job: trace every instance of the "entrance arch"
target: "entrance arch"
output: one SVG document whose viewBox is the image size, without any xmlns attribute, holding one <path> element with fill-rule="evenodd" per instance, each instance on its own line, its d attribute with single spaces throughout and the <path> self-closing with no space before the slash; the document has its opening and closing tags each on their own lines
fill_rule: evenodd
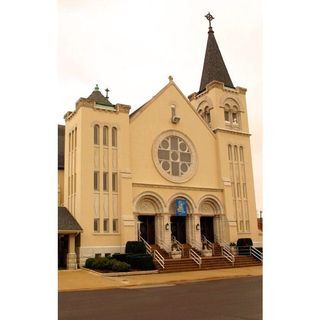
<svg viewBox="0 0 320 320">
<path fill-rule="evenodd" d="M 211 242 L 215 242 L 215 239 L 221 239 L 221 231 L 220 220 L 219 218 L 222 212 L 221 206 L 216 199 L 210 196 L 206 196 L 201 199 L 199 204 L 200 222 L 201 237 L 205 236 L 204 237 Z"/>
<path fill-rule="evenodd" d="M 152 193 L 145 193 L 140 195 L 136 201 L 135 206 L 135 212 L 137 219 L 137 225 L 138 239 L 140 235 L 145 240 L 150 244 L 154 244 L 157 243 L 157 239 L 161 231 L 160 228 L 159 218 L 159 214 L 163 212 L 163 202 L 161 198 L 157 195 Z"/>
<path fill-rule="evenodd" d="M 184 195 L 174 195 L 169 201 L 169 209 L 171 229 L 171 235 L 175 237 L 180 243 L 190 243 L 191 231 L 190 233 L 191 225 L 191 215 L 194 211 L 194 206 L 191 200 Z M 176 216 L 176 199 L 184 199 L 186 202 L 186 208 L 187 212 L 186 216 Z"/>
</svg>

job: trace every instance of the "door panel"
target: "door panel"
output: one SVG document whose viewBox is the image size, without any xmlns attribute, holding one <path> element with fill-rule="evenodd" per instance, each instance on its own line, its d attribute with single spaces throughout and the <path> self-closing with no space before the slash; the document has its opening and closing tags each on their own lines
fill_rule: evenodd
<svg viewBox="0 0 320 320">
<path fill-rule="evenodd" d="M 182 243 L 186 243 L 186 217 L 172 216 L 171 219 L 171 231 L 172 235 L 174 235 L 178 241 Z"/>
</svg>

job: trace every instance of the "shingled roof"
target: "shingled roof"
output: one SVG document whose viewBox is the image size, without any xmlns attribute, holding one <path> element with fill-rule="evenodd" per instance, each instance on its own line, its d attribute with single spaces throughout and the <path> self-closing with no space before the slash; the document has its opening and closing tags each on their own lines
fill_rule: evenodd
<svg viewBox="0 0 320 320">
<path fill-rule="evenodd" d="M 67 208 L 63 207 L 58 207 L 58 231 L 72 231 L 79 232 L 83 230 L 77 221 L 72 215 Z"/>
<path fill-rule="evenodd" d="M 233 84 L 226 67 L 214 35 L 214 33 L 211 27 L 209 27 L 207 44 L 204 62 L 201 81 L 199 92 L 204 90 L 206 87 L 206 85 L 215 80 L 221 82 L 223 82 L 226 87 L 234 88 Z"/>
<path fill-rule="evenodd" d="M 88 98 L 93 100 L 98 104 L 111 107 L 115 107 L 114 106 L 108 99 L 108 98 L 103 96 L 99 89 L 98 85 L 97 84 L 94 90 Z"/>
<path fill-rule="evenodd" d="M 58 169 L 64 169 L 64 156 L 65 138 L 65 126 L 63 125 L 58 125 Z"/>
</svg>

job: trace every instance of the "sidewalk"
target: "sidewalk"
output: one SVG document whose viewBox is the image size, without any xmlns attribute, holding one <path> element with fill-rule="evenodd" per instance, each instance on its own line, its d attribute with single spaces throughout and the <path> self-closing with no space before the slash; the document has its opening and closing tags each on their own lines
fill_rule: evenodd
<svg viewBox="0 0 320 320">
<path fill-rule="evenodd" d="M 129 287 L 158 286 L 166 284 L 174 284 L 184 282 L 210 280 L 226 279 L 231 278 L 254 276 L 262 276 L 262 266 L 257 266 L 255 267 L 251 267 L 223 269 L 213 270 L 166 273 L 142 275 L 127 275 L 115 277 L 109 277 L 105 274 L 99 274 L 84 269 L 74 270 L 58 271 L 58 288 L 59 292 L 76 291 L 88 290 L 109 289 Z"/>
</svg>

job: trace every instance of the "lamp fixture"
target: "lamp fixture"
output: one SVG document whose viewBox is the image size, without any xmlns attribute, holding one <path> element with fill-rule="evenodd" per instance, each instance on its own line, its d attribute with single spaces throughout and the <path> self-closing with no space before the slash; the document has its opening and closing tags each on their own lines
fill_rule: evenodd
<svg viewBox="0 0 320 320">
<path fill-rule="evenodd" d="M 167 230 L 169 230 L 169 223 L 166 223 L 165 228 Z"/>
<path fill-rule="evenodd" d="M 200 225 L 199 222 L 196 226 L 196 230 L 199 230 L 200 229 Z"/>
</svg>

